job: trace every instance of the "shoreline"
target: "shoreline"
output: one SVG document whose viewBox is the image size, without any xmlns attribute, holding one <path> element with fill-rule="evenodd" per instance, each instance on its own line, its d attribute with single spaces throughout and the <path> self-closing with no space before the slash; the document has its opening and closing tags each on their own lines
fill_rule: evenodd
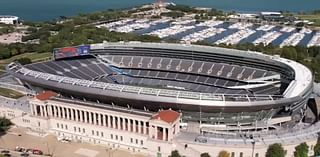
<svg viewBox="0 0 320 157">
<path fill-rule="evenodd" d="M 110 9 L 119 10 L 126 10 L 134 8 L 151 3 L 147 3 L 139 4 L 135 3 L 137 4 L 129 4 L 127 7 L 125 4 L 120 6 L 119 4 L 112 4 L 115 6 L 108 6 L 106 3 L 106 6 L 102 8 L 101 6 L 89 6 L 86 8 L 80 4 L 79 5 L 79 9 L 76 10 L 72 9 L 69 11 L 67 10 L 70 10 L 71 5 L 66 5 L 66 9 L 60 10 L 61 14 L 53 12 L 56 6 L 55 4 L 51 7 L 53 8 L 48 8 L 48 13 L 39 15 L 39 14 L 32 11 L 34 10 L 28 7 L 22 9 L 25 9 L 19 13 L 19 11 L 12 11 L 5 9 L 0 9 L 1 10 L 0 15 L 5 14 L 15 15 L 20 17 L 25 21 L 36 22 L 40 22 L 51 21 L 56 19 L 60 16 L 64 16 L 71 17 L 76 16 L 80 14 L 89 14 L 97 12 L 101 12 L 106 11 Z M 244 7 L 236 8 L 228 7 L 220 5 L 214 4 L 216 5 L 210 4 L 206 5 L 200 4 L 195 5 L 187 2 L 185 3 L 178 3 L 172 2 L 179 5 L 184 5 L 184 4 L 191 7 L 204 7 L 217 9 L 227 13 L 231 12 L 244 13 L 251 13 L 268 12 L 273 11 L 278 12 L 282 11 L 284 12 L 288 11 L 291 13 L 297 14 L 300 12 L 311 12 L 317 10 L 317 8 L 312 9 L 310 8 L 303 9 L 303 10 L 295 8 L 289 9 L 267 9 L 259 7 L 254 8 L 254 7 L 250 6 L 252 7 L 242 8 Z M 167 1 L 170 2 L 172 1 Z M 1 6 L 1 1 L 0 4 Z"/>
</svg>

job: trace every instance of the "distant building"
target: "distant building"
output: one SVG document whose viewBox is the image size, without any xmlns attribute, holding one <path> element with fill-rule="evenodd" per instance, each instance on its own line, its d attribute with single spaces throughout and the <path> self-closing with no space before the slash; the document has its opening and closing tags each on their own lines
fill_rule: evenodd
<svg viewBox="0 0 320 157">
<path fill-rule="evenodd" d="M 239 13 L 231 15 L 228 16 L 229 19 L 234 19 L 240 21 L 240 20 L 243 21 L 248 21 L 246 20 L 254 21 L 258 19 L 259 15 L 257 14 L 240 13 Z"/>
<path fill-rule="evenodd" d="M 281 12 L 261 12 L 260 15 L 261 19 L 269 21 L 279 21 L 284 19 L 284 17 Z"/>
<path fill-rule="evenodd" d="M 195 7 L 196 10 L 203 11 L 212 11 L 212 8 L 200 7 Z"/>
<path fill-rule="evenodd" d="M 19 17 L 15 16 L 5 15 L 0 15 L 0 23 L 9 24 L 17 24 L 19 21 Z"/>
</svg>

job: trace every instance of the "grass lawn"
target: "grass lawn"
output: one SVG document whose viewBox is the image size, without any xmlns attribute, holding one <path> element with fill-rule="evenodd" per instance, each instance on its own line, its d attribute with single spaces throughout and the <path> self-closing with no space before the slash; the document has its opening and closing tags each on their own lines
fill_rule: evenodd
<svg viewBox="0 0 320 157">
<path fill-rule="evenodd" d="M 36 62 L 41 61 L 47 59 L 51 59 L 49 58 L 53 55 L 52 54 L 51 52 L 46 52 L 48 53 L 26 53 L 14 56 L 8 59 L 6 59 L 0 60 L 0 74 L 2 73 L 5 68 L 6 65 L 20 58 L 26 57 L 31 59 L 32 62 Z"/>
<path fill-rule="evenodd" d="M 0 95 L 6 97 L 16 99 L 21 97 L 25 95 L 17 91 L 5 88 L 0 87 Z"/>
<path fill-rule="evenodd" d="M 49 58 L 53 55 L 49 52 L 45 53 L 26 53 L 14 56 L 8 59 L 0 60 L 0 64 L 7 64 L 14 61 L 14 60 L 25 57 L 30 58 L 32 62 L 34 62 L 48 58 Z"/>
</svg>

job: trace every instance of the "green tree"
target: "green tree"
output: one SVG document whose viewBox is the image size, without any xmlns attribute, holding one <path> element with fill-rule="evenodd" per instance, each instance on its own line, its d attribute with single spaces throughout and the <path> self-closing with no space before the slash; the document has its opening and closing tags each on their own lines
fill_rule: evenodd
<svg viewBox="0 0 320 157">
<path fill-rule="evenodd" d="M 0 117 L 0 133 L 1 135 L 5 133 L 9 128 L 12 124 L 10 120 L 3 117 Z"/>
<path fill-rule="evenodd" d="M 297 157 L 308 157 L 308 148 L 309 148 L 307 144 L 305 142 L 303 143 L 302 143 L 299 145 L 295 147 L 295 149 L 294 156 Z"/>
<path fill-rule="evenodd" d="M 283 157 L 285 156 L 285 152 L 281 144 L 277 143 L 275 144 L 269 145 L 269 146 L 266 153 L 266 157 Z"/>
<path fill-rule="evenodd" d="M 179 154 L 178 150 L 174 150 L 170 153 L 172 154 L 168 156 L 170 157 L 183 157 Z"/>
<path fill-rule="evenodd" d="M 224 150 L 223 150 L 219 152 L 218 157 L 230 157 L 230 153 Z"/>
<path fill-rule="evenodd" d="M 316 145 L 314 147 L 314 156 L 320 156 L 320 142 L 318 141 Z"/>
<path fill-rule="evenodd" d="M 295 48 L 290 46 L 291 47 L 283 47 L 282 51 L 281 56 L 282 57 L 294 60 L 297 60 L 297 52 Z"/>
<path fill-rule="evenodd" d="M 212 157 L 208 154 L 210 153 L 203 153 L 199 156 L 202 157 Z"/>
<path fill-rule="evenodd" d="M 9 48 L 7 47 L 1 47 L 0 45 L 0 59 L 6 59 L 11 57 L 11 53 Z"/>
</svg>

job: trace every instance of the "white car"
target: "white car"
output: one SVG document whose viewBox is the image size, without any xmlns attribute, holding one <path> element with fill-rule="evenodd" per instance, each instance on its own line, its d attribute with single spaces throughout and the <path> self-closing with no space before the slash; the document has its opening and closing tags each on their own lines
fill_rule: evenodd
<svg viewBox="0 0 320 157">
<path fill-rule="evenodd" d="M 58 140 L 59 141 L 63 143 L 70 143 L 72 141 L 66 137 L 59 137 L 57 138 Z"/>
</svg>

